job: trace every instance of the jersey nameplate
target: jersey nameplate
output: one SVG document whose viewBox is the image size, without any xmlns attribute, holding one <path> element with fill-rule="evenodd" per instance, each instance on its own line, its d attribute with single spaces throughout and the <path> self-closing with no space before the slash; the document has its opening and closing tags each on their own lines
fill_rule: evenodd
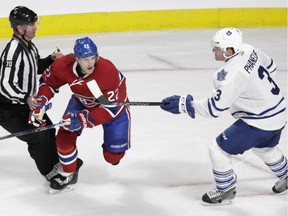
<svg viewBox="0 0 288 216">
<path fill-rule="evenodd" d="M 250 74 L 252 71 L 257 62 L 258 58 L 258 56 L 255 50 L 253 50 L 247 62 L 244 67 L 245 70 Z"/>
</svg>

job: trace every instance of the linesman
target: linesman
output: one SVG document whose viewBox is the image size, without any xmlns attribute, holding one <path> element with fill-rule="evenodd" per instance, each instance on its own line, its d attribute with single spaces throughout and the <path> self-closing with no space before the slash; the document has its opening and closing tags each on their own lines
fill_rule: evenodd
<svg viewBox="0 0 288 216">
<path fill-rule="evenodd" d="M 13 34 L 12 38 L 3 51 L 1 55 L 0 63 L 0 125 L 6 130 L 11 133 L 22 131 L 34 128 L 33 125 L 28 124 L 28 117 L 31 109 L 36 108 L 38 103 L 34 96 L 37 90 L 38 86 L 37 74 L 40 74 L 58 58 L 64 55 L 60 52 L 54 52 L 45 58 L 40 58 L 38 50 L 32 41 L 39 26 L 40 22 L 36 13 L 25 6 L 17 6 L 10 12 L 9 19 Z M 55 143 L 55 129 L 54 129 L 28 135 L 17 137 L 28 144 L 28 151 L 31 157 L 34 161 L 40 173 L 49 181 L 58 171 L 57 167 L 59 162 Z M 43 118 L 47 125 L 53 124 L 46 114 Z"/>
</svg>

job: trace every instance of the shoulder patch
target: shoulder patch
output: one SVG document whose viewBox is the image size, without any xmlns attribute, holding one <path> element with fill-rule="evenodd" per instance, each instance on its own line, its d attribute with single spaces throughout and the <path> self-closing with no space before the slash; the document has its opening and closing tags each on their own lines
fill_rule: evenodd
<svg viewBox="0 0 288 216">
<path fill-rule="evenodd" d="M 229 72 L 226 72 L 223 68 L 221 71 L 217 73 L 217 79 L 218 81 L 222 81 L 226 79 L 225 78 L 228 73 Z"/>
</svg>

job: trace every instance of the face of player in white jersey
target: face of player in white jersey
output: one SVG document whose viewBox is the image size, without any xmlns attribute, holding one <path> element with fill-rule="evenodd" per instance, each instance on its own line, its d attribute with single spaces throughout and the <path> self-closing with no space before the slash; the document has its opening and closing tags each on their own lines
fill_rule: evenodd
<svg viewBox="0 0 288 216">
<path fill-rule="evenodd" d="M 213 47 L 212 51 L 214 52 L 215 56 L 215 60 L 220 61 L 226 61 L 228 59 L 234 54 L 233 49 L 229 48 L 228 47 L 224 53 L 223 50 L 219 47 L 215 47 L 217 46 Z"/>
<path fill-rule="evenodd" d="M 90 74 L 94 71 L 95 65 L 98 60 L 99 56 L 98 55 L 94 55 L 92 56 L 91 56 L 83 58 L 76 58 L 76 59 L 78 63 L 81 68 L 82 72 L 85 74 Z"/>
</svg>

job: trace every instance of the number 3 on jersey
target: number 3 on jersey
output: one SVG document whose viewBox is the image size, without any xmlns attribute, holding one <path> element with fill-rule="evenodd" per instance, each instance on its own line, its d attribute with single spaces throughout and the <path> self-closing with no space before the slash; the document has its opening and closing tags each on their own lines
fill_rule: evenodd
<svg viewBox="0 0 288 216">
<path fill-rule="evenodd" d="M 272 87 L 271 91 L 273 95 L 278 95 L 280 91 L 279 87 L 276 84 L 270 76 L 269 72 L 263 67 L 261 66 L 259 66 L 258 71 L 258 75 L 261 80 L 263 80 L 265 76 L 266 73 L 267 77 L 267 78 L 269 82 L 273 85 L 273 89 Z"/>
<path fill-rule="evenodd" d="M 216 92 L 216 96 L 214 98 L 215 101 L 219 101 L 220 99 L 220 95 L 221 97 L 222 91 L 219 89 L 217 89 Z"/>
</svg>

